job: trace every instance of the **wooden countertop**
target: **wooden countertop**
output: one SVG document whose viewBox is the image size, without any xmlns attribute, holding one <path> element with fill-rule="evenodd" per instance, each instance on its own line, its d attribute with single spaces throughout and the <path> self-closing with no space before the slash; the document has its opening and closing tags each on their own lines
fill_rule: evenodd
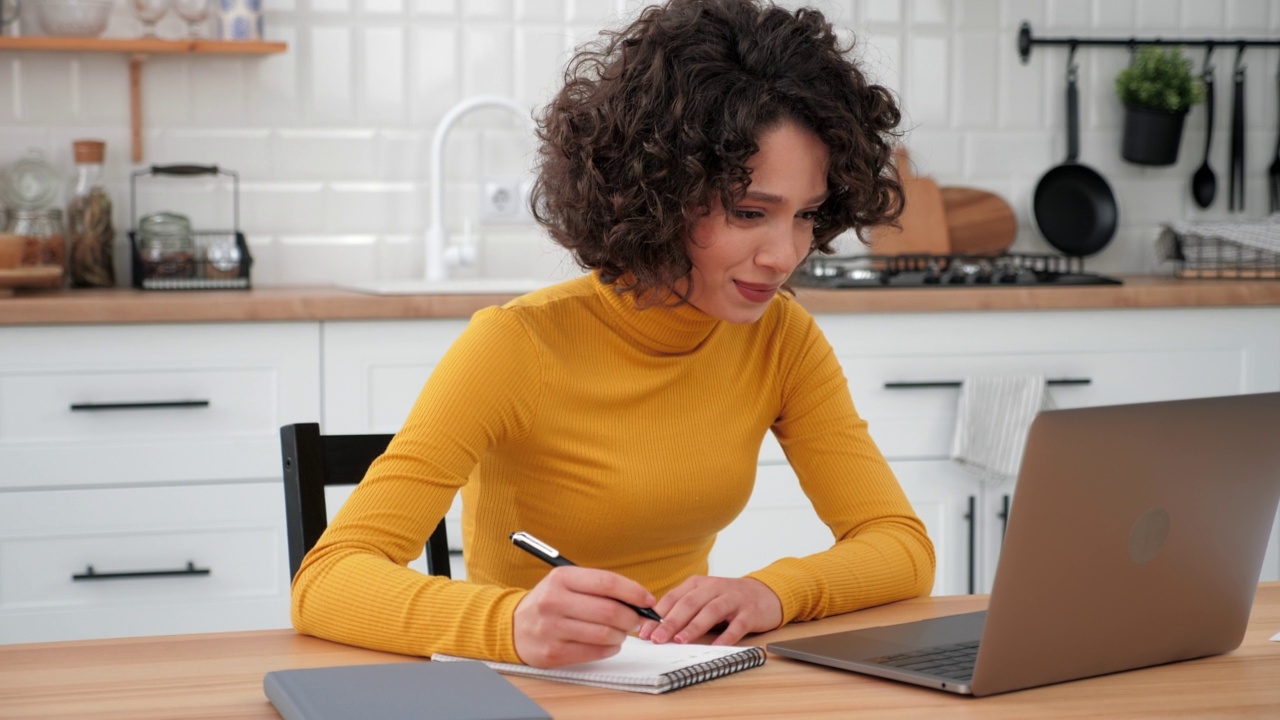
<svg viewBox="0 0 1280 720">
<path fill-rule="evenodd" d="M 473 295 L 376 296 L 332 287 L 278 287 L 239 291 L 144 291 L 129 289 L 85 290 L 22 290 L 9 297 L 0 297 L 0 325 L 341 320 L 433 318 L 466 318 L 479 309 L 510 300 L 511 294 Z M 1280 306 L 1280 280 L 1183 280 L 1158 276 L 1128 276 L 1121 286 L 1010 288 L 797 290 L 797 296 L 805 307 L 814 313 L 927 312 L 1255 306 Z"/>
<path fill-rule="evenodd" d="M 663 695 L 649 696 L 520 677 L 508 678 L 558 720 L 581 718 L 653 719 L 705 717 L 732 718 L 1022 718 L 1275 717 L 1280 704 L 1280 644 L 1267 639 L 1280 629 L 1280 582 L 1260 585 L 1242 646 L 1227 654 L 981 698 L 969 698 L 770 656 L 764 666 Z M 262 675 L 275 669 L 413 661 L 420 659 L 355 648 L 296 634 L 290 629 L 249 632 L 0 646 L 0 716 L 30 718 L 247 718 L 279 719 L 262 690 Z M 751 644 L 984 609 L 986 596 L 952 596 L 910 600 L 808 623 L 798 623 L 746 640 Z"/>
</svg>

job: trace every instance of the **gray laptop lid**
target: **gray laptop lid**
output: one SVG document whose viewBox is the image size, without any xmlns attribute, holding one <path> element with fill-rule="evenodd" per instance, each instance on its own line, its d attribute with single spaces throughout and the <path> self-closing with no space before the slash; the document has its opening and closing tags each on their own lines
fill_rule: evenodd
<svg viewBox="0 0 1280 720">
<path fill-rule="evenodd" d="M 921 673 L 899 673 L 867 660 L 934 643 L 934 632 L 948 633 L 936 643 L 958 642 L 966 627 L 982 639 L 971 683 L 952 683 L 943 689 L 985 695 L 1225 652 L 1238 646 L 1243 637 L 1280 495 L 1280 393 L 1262 394 L 1041 412 L 1031 428 L 985 624 L 979 618 L 953 618 L 769 644 L 768 650 L 786 656 L 940 688 Z"/>
</svg>

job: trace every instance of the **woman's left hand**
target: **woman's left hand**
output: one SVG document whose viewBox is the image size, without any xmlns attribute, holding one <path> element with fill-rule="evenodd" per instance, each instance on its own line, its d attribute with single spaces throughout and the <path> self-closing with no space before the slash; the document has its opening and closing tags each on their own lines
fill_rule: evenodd
<svg viewBox="0 0 1280 720">
<path fill-rule="evenodd" d="M 685 643 L 697 639 L 723 622 L 727 626 L 711 644 L 718 645 L 734 645 L 747 633 L 773 630 L 782 624 L 782 608 L 780 600 L 768 586 L 755 579 L 695 576 L 688 579 L 663 597 L 653 609 L 663 618 L 662 624 L 646 620 L 639 632 L 639 637 L 660 644 L 670 641 Z"/>
</svg>

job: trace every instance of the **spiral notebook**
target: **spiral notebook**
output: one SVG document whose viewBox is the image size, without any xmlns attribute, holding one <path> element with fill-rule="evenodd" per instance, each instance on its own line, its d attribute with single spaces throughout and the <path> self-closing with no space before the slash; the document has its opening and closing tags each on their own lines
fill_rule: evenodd
<svg viewBox="0 0 1280 720">
<path fill-rule="evenodd" d="M 601 660 L 546 669 L 517 664 L 483 661 L 488 666 L 503 673 L 554 680 L 596 687 L 642 693 L 659 694 L 758 666 L 765 662 L 766 652 L 758 647 L 663 644 L 655 644 L 629 636 L 617 655 Z M 455 661 L 472 659 L 437 653 L 431 657 L 433 661 Z"/>
</svg>

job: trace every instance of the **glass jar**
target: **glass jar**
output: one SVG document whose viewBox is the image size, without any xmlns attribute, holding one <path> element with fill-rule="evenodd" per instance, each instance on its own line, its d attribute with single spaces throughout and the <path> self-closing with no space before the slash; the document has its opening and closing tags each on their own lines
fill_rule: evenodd
<svg viewBox="0 0 1280 720">
<path fill-rule="evenodd" d="M 21 236 L 26 240 L 20 265 L 32 267 L 43 266 L 53 266 L 62 268 L 65 273 L 67 251 L 61 211 L 57 209 L 29 209 L 11 208 L 6 211 L 5 232 Z"/>
<path fill-rule="evenodd" d="M 20 210 L 41 210 L 55 203 L 62 188 L 62 183 L 57 172 L 38 149 L 32 148 L 20 159 L 7 168 L 0 177 L 0 198 L 8 208 Z"/>
<path fill-rule="evenodd" d="M 223 279 L 240 277 L 242 257 L 236 234 L 232 233 L 225 234 L 211 234 L 205 239 L 203 251 L 205 261 L 203 267 L 204 277 L 212 279 Z"/>
<path fill-rule="evenodd" d="M 114 285 L 113 253 L 115 234 L 112 222 L 112 203 L 103 183 L 103 163 L 105 155 L 105 142 L 93 140 L 80 140 L 73 143 L 76 166 L 76 177 L 67 211 L 67 222 L 70 252 L 70 274 L 72 287 L 109 287 Z"/>
<path fill-rule="evenodd" d="M 145 216 L 139 221 L 137 241 L 144 279 L 177 279 L 194 278 L 197 274 L 197 256 L 189 219 L 185 216 L 176 213 L 160 212 Z"/>
</svg>

